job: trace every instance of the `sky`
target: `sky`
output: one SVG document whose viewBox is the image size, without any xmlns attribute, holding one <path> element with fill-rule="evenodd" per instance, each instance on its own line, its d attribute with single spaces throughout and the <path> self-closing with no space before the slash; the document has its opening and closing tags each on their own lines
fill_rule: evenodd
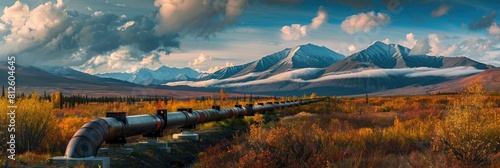
<svg viewBox="0 0 500 168">
<path fill-rule="evenodd" d="M 202 72 L 211 72 L 229 66 L 243 64 L 284 49 L 308 43 L 327 47 L 332 50 L 347 56 L 364 49 L 377 40 L 393 44 L 399 44 L 412 49 L 412 54 L 425 54 L 435 56 L 465 56 L 475 60 L 500 67 L 500 20 L 497 16 L 500 3 L 494 0 L 482 1 L 454 0 L 261 0 L 89 0 L 82 1 L 78 0 L 0 0 L 0 59 L 7 60 L 7 56 L 16 55 L 17 63 L 29 66 L 68 66 L 90 74 L 116 72 L 132 72 L 142 68 L 156 69 L 161 66 L 180 67 L 189 67 Z"/>
</svg>

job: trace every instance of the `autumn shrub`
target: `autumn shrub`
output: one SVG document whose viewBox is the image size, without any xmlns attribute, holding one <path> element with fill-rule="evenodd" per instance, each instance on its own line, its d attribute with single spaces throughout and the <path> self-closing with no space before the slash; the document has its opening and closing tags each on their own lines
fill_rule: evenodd
<svg viewBox="0 0 500 168">
<path fill-rule="evenodd" d="M 36 94 L 32 94 L 30 98 L 21 98 L 16 100 L 15 119 L 16 153 L 22 153 L 28 151 L 43 151 L 48 150 L 49 146 L 52 145 L 50 141 L 46 141 L 47 137 L 53 133 L 56 125 L 56 121 L 52 111 L 53 105 L 47 101 L 40 101 Z M 0 132 L 0 137 L 7 137 L 10 133 L 6 133 L 9 120 L 8 115 L 4 113 L 5 114 L 0 115 L 0 125 L 2 132 Z M 7 99 L 2 99 L 0 105 L 1 105 L 0 110 L 6 112 L 11 109 L 7 109 Z M 4 149 L 6 144 L 1 144 L 1 148 Z"/>
<path fill-rule="evenodd" d="M 476 82 L 468 88 L 468 89 L 459 100 L 455 101 L 451 106 L 444 121 L 439 124 L 436 129 L 436 133 L 437 147 L 445 150 L 458 161 L 463 165 L 468 166 L 488 164 L 489 160 L 489 155 L 498 151 L 500 143 L 500 119 L 499 112 L 492 108 L 492 104 L 488 102 L 483 86 Z"/>
</svg>

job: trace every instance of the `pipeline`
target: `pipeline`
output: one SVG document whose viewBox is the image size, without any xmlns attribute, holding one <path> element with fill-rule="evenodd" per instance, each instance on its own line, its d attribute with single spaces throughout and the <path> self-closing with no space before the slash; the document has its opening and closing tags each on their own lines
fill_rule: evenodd
<svg viewBox="0 0 500 168">
<path fill-rule="evenodd" d="M 152 114 L 128 116 L 124 114 L 116 116 L 96 119 L 85 124 L 73 135 L 67 146 L 65 153 L 65 157 L 70 158 L 78 158 L 95 157 L 101 145 L 106 141 L 107 143 L 125 138 L 131 136 L 153 134 L 167 129 L 187 127 L 191 125 L 237 117 L 247 116 L 283 108 L 287 107 L 304 105 L 324 100 L 322 99 L 307 99 L 298 101 L 284 102 L 278 102 L 265 104 L 241 106 L 230 108 L 197 110 L 190 112 L 171 112 L 163 114 Z"/>
</svg>

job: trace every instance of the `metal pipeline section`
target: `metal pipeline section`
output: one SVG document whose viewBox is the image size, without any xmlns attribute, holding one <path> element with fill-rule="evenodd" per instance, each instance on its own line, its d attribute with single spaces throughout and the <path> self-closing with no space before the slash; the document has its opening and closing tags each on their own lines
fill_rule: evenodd
<svg viewBox="0 0 500 168">
<path fill-rule="evenodd" d="M 116 118 L 110 117 L 96 119 L 83 125 L 74 135 L 68 144 L 65 153 L 65 157 L 72 158 L 83 158 L 96 156 L 99 149 L 103 142 L 115 141 L 127 137 L 138 135 L 152 134 L 166 129 L 183 127 L 195 124 L 221 120 L 236 117 L 247 116 L 283 108 L 288 107 L 304 105 L 320 101 L 324 99 L 307 99 L 290 102 L 283 102 L 278 104 L 270 102 L 267 104 L 260 104 L 256 106 L 250 105 L 230 108 L 214 109 L 197 110 L 190 112 L 171 112 L 163 115 L 157 114 L 152 114 L 128 116 L 121 116 L 121 120 Z"/>
</svg>

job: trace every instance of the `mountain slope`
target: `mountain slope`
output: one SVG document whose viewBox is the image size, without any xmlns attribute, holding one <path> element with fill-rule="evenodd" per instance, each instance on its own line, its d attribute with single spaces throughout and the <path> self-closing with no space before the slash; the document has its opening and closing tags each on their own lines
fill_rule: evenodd
<svg viewBox="0 0 500 168">
<path fill-rule="evenodd" d="M 462 66 L 467 66 L 474 67 L 478 69 L 487 69 L 493 66 L 478 62 L 466 57 L 447 57 L 439 56 L 417 55 L 411 55 L 409 54 L 411 50 L 403 46 L 395 44 L 386 44 L 380 41 L 376 41 L 367 48 L 357 53 L 352 54 L 345 59 L 327 67 L 325 73 L 348 71 L 354 70 L 358 68 L 380 68 L 387 69 L 427 67 L 434 68 L 450 68 Z"/>
<path fill-rule="evenodd" d="M 78 71 L 73 69 L 69 67 L 44 66 L 40 66 L 36 67 L 28 67 L 28 69 L 38 70 L 42 71 L 58 76 L 81 81 L 85 81 L 90 83 L 107 84 L 129 85 L 129 86 L 134 84 L 131 84 L 131 83 L 117 79 L 107 78 L 103 78 Z"/>
<path fill-rule="evenodd" d="M 181 80 L 179 79 L 186 80 L 193 80 L 197 79 L 200 75 L 200 73 L 190 68 L 174 68 L 163 66 L 155 70 L 152 70 L 148 68 L 142 68 L 132 73 L 111 73 L 97 74 L 97 76 L 104 78 L 112 78 L 120 80 L 127 81 L 132 83 L 144 85 L 157 84 L 162 84 L 167 82 Z"/>
<path fill-rule="evenodd" d="M 345 57 L 325 47 L 321 47 L 313 44 L 307 44 L 305 45 L 300 45 L 293 48 L 288 48 L 264 57 L 258 60 L 246 64 L 224 68 L 215 72 L 212 74 L 202 78 L 202 80 L 215 79 L 224 79 L 241 76 L 251 73 L 260 73 L 260 76 L 254 79 L 260 79 L 284 72 L 296 69 L 307 68 L 323 68 L 343 59 Z"/>
</svg>

